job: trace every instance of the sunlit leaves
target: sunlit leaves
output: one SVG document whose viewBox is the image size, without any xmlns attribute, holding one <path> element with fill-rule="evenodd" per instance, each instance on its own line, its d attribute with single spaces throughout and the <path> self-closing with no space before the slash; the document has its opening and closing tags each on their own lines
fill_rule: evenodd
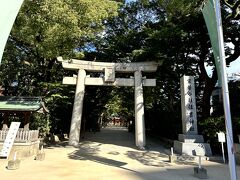
<svg viewBox="0 0 240 180">
<path fill-rule="evenodd" d="M 83 46 L 87 37 L 91 37 L 103 30 L 103 20 L 111 16 L 116 15 L 117 3 L 107 0 L 66 0 L 38 0 L 36 1 L 25 1 L 16 21 L 15 25 L 11 33 L 12 36 L 28 45 L 31 46 L 33 51 L 37 51 L 36 53 L 45 58 L 52 58 L 58 56 L 58 55 L 71 54 L 75 48 Z"/>
</svg>

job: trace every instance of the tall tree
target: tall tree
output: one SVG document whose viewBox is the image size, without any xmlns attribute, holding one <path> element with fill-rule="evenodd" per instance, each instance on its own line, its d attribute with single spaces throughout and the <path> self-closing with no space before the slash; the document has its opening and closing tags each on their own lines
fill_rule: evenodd
<svg viewBox="0 0 240 180">
<path fill-rule="evenodd" d="M 22 64 L 29 71 L 20 71 L 14 68 L 8 71 L 16 71 L 17 80 L 21 83 L 28 78 L 27 73 L 31 76 L 29 81 L 36 82 L 34 81 L 55 82 L 62 78 L 61 74 L 58 76 L 60 66 L 56 59 L 57 56 L 73 57 L 77 51 L 85 46 L 91 38 L 102 32 L 104 28 L 103 20 L 115 15 L 118 5 L 116 2 L 108 0 L 37 0 L 35 1 L 25 1 L 18 15 L 10 35 L 6 51 L 3 59 L 3 63 L 9 61 Z M 14 57 L 10 58 L 12 49 L 17 52 Z"/>
<path fill-rule="evenodd" d="M 97 49 L 105 59 L 117 61 L 142 61 L 153 60 L 157 61 L 164 60 L 162 67 L 160 67 L 157 75 L 158 79 L 157 88 L 154 89 L 156 95 L 154 99 L 155 108 L 161 104 L 173 115 L 181 111 L 175 112 L 177 106 L 180 106 L 179 101 L 179 80 L 182 75 L 192 75 L 196 77 L 196 87 L 199 108 L 198 109 L 202 118 L 207 118 L 210 114 L 210 98 L 217 81 L 217 77 L 210 41 L 200 8 L 202 4 L 202 0 L 195 0 L 190 2 L 186 0 L 166 1 L 157 0 L 149 1 L 142 0 L 125 5 L 119 10 L 119 16 L 114 18 L 108 22 L 108 27 L 100 45 L 98 40 Z M 226 18 L 231 12 L 227 10 L 224 5 L 222 8 L 225 42 L 234 44 L 231 46 L 226 46 L 227 62 L 228 64 L 239 57 L 239 23 L 235 20 L 230 20 Z M 211 76 L 206 70 L 206 65 L 213 67 Z"/>
<path fill-rule="evenodd" d="M 87 46 L 89 41 L 97 35 L 102 34 L 104 30 L 104 26 L 103 22 L 108 18 L 117 15 L 117 11 L 119 4 L 115 1 L 106 0 L 25 0 L 18 15 L 12 30 L 6 47 L 1 66 L 0 77 L 1 85 L 5 85 L 6 95 L 12 95 L 45 96 L 45 100 L 50 110 L 50 118 L 53 130 L 57 133 L 61 131 L 67 132 L 71 116 L 71 112 L 74 93 L 74 88 L 72 88 L 60 85 L 63 75 L 71 75 L 76 72 L 68 72 L 63 70 L 61 63 L 57 62 L 56 57 L 60 56 L 64 56 L 65 58 L 82 57 L 81 49 L 83 49 Z"/>
</svg>

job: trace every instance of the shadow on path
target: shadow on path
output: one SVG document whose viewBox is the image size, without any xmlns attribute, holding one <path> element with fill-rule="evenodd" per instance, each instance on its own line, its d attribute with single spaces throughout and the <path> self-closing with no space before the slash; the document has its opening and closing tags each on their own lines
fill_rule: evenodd
<svg viewBox="0 0 240 180">
<path fill-rule="evenodd" d="M 99 132 L 95 133 L 91 132 L 87 132 L 84 139 L 82 139 L 75 151 L 67 155 L 70 159 L 81 160 L 88 160 L 106 165 L 110 165 L 114 167 L 121 167 L 127 164 L 126 162 L 122 162 L 122 157 L 127 161 L 133 162 L 132 160 L 146 166 L 161 167 L 172 166 L 169 162 L 169 149 L 167 149 L 161 145 L 161 142 L 154 138 L 147 138 L 147 148 L 144 150 L 138 150 L 135 145 L 134 133 L 129 133 L 126 128 L 120 127 L 108 127 L 103 129 Z M 197 164 L 187 157 L 186 159 L 185 157 L 176 162 L 176 164 L 195 165 L 193 164 Z M 63 147 L 67 147 L 67 143 L 66 141 L 54 145 L 54 147 L 58 146 Z M 51 149 L 51 146 L 47 147 L 47 148 Z"/>
<path fill-rule="evenodd" d="M 127 151 L 126 154 L 129 158 L 136 160 L 142 164 L 148 166 L 163 167 L 167 166 L 171 166 L 169 162 L 168 161 L 168 156 L 165 154 L 164 154 L 157 152 L 146 151 L 142 152 L 134 151 Z"/>
<path fill-rule="evenodd" d="M 116 160 L 111 159 L 97 155 L 94 152 L 93 154 L 85 152 L 80 150 L 76 150 L 68 155 L 68 156 L 70 159 L 79 160 L 86 160 L 90 161 L 104 165 L 115 167 L 132 172 L 141 176 L 142 173 L 139 172 L 125 167 L 122 167 L 128 164 L 128 163 Z"/>
<path fill-rule="evenodd" d="M 88 160 L 96 162 L 103 164 L 117 167 L 121 167 L 127 164 L 126 162 L 118 161 L 119 159 L 122 160 L 123 158 L 128 161 L 129 160 L 137 162 L 143 165 L 150 166 L 160 167 L 171 166 L 168 160 L 168 155 L 164 152 L 165 148 L 158 143 L 149 140 L 149 147 L 145 150 L 138 150 L 135 145 L 134 139 L 134 135 L 128 132 L 126 128 L 120 127 L 108 127 L 101 130 L 101 132 L 96 133 L 90 132 L 86 133 L 84 138 L 81 142 L 78 150 L 77 150 L 72 153 L 68 155 L 70 159 L 81 160 Z"/>
<path fill-rule="evenodd" d="M 111 159 L 99 156 L 93 154 L 89 154 L 81 153 L 83 152 L 76 150 L 78 151 L 74 151 L 74 152 L 69 154 L 69 158 L 71 159 L 80 160 L 88 160 L 99 163 L 106 165 L 112 166 L 119 167 L 126 165 L 127 163 Z"/>
</svg>

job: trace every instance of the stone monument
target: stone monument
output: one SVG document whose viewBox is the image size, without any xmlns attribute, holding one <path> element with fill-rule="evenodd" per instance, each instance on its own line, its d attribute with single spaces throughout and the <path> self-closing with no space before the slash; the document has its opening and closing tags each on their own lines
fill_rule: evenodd
<svg viewBox="0 0 240 180">
<path fill-rule="evenodd" d="M 162 64 L 161 63 L 151 62 L 122 63 L 113 63 L 103 62 L 87 61 L 72 59 L 68 60 L 64 60 L 60 57 L 58 57 L 58 61 L 62 62 L 63 69 L 72 70 L 78 70 L 78 74 L 77 77 L 63 77 L 63 84 L 76 85 L 76 89 L 73 110 L 69 138 L 69 145 L 73 146 L 77 146 L 79 144 L 81 123 L 83 104 L 85 85 L 105 86 L 134 86 L 135 88 L 134 92 L 135 96 L 135 138 L 136 146 L 142 149 L 146 145 L 145 134 L 144 107 L 143 94 L 143 86 L 156 86 L 156 79 L 146 79 L 146 77 L 142 77 L 142 72 L 154 72 L 157 70 L 157 66 Z M 126 78 L 116 78 L 115 75 L 117 73 L 130 73 L 134 74 L 134 77 Z M 90 77 L 86 72 L 100 72 L 104 73 L 104 77 Z"/>
<path fill-rule="evenodd" d="M 198 135 L 197 124 L 196 102 L 195 95 L 195 90 L 194 77 L 190 76 L 184 76 L 180 79 L 181 99 L 182 121 L 182 128 L 183 134 L 179 134 L 178 139 L 178 141 L 174 141 L 174 149 L 177 153 L 191 155 L 196 155 L 196 152 L 199 151 L 199 148 L 203 150 L 205 156 L 211 156 L 212 154 L 210 146 L 208 143 L 204 143 L 204 140 L 202 135 Z"/>
</svg>

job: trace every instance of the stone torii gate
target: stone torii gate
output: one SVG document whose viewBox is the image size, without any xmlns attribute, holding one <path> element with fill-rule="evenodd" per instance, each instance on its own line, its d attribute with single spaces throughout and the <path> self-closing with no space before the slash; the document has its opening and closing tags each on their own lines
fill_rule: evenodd
<svg viewBox="0 0 240 180">
<path fill-rule="evenodd" d="M 63 84 L 76 85 L 76 89 L 73 110 L 69 138 L 69 145 L 73 146 L 77 146 L 79 144 L 81 123 L 83 104 L 85 85 L 106 86 L 135 86 L 134 100 L 135 98 L 135 140 L 136 146 L 142 149 L 146 145 L 145 134 L 144 107 L 143 92 L 143 86 L 156 86 L 156 79 L 146 79 L 146 77 L 142 77 L 142 72 L 154 72 L 157 70 L 157 66 L 162 64 L 161 63 L 151 62 L 124 63 L 112 63 L 102 62 L 86 61 L 73 59 L 67 60 L 63 60 L 62 57 L 57 57 L 58 61 L 62 62 L 63 68 L 69 70 L 78 70 L 78 74 L 77 77 L 63 77 Z M 134 77 L 126 78 L 115 78 L 115 73 L 134 73 Z M 86 72 L 103 72 L 105 76 L 101 77 L 90 77 L 90 75 L 86 75 Z"/>
</svg>

